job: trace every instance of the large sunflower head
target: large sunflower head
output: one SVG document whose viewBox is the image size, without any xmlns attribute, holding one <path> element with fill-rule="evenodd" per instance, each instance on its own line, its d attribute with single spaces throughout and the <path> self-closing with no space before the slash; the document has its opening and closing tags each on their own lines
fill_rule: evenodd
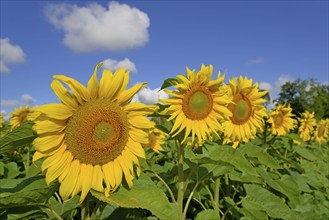
<svg viewBox="0 0 329 220">
<path fill-rule="evenodd" d="M 230 118 L 223 123 L 224 134 L 225 138 L 224 143 L 233 143 L 233 147 L 236 148 L 240 142 L 245 142 L 255 137 L 257 130 L 262 130 L 264 122 L 263 117 L 267 117 L 267 112 L 264 106 L 266 100 L 262 98 L 268 91 L 259 91 L 258 87 L 258 83 L 252 84 L 252 80 L 245 77 L 240 76 L 238 79 L 232 78 L 229 83 L 227 91 L 233 103 L 229 104 L 229 109 L 232 114 Z"/>
<path fill-rule="evenodd" d="M 10 125 L 12 130 L 15 129 L 28 120 L 34 120 L 38 115 L 34 110 L 34 109 L 27 106 L 23 107 L 21 106 L 18 108 L 14 108 L 16 109 L 12 112 L 11 113 L 11 117 L 9 120 L 9 125 Z"/>
<path fill-rule="evenodd" d="M 288 106 L 283 105 L 279 105 L 276 109 L 271 112 L 268 121 L 271 125 L 271 134 L 281 136 L 286 134 L 290 132 L 289 131 L 293 129 L 295 125 L 295 120 L 291 117 L 295 116 L 292 113 L 292 109 L 289 104 Z"/>
<path fill-rule="evenodd" d="M 117 188 L 121 183 L 124 176 L 127 183 L 130 188 L 134 177 L 134 164 L 139 166 L 138 157 L 146 158 L 141 144 L 148 144 L 148 132 L 153 126 L 146 116 L 154 111 L 154 107 L 138 103 L 130 103 L 133 96 L 142 88 L 145 83 L 137 84 L 130 89 L 126 89 L 129 81 L 129 73 L 122 68 L 113 73 L 105 69 L 99 82 L 96 74 L 97 70 L 103 63 L 99 63 L 96 68 L 86 87 L 74 79 L 61 75 L 55 75 L 51 87 L 62 103 L 48 104 L 38 107 L 37 110 L 42 113 L 35 122 L 34 129 L 39 136 L 33 142 L 36 151 L 33 160 L 44 158 L 41 169 L 46 175 L 46 180 L 48 184 L 57 178 L 61 184 L 59 191 L 61 197 L 65 200 L 81 192 L 80 202 L 84 200 L 89 190 L 93 189 L 108 194 Z M 62 83 L 66 84 L 71 91 L 67 90 Z"/>
<path fill-rule="evenodd" d="M 299 118 L 300 125 L 298 129 L 299 136 L 305 141 L 309 141 L 314 130 L 314 126 L 316 125 L 316 121 L 314 117 L 314 112 L 310 113 L 307 111 L 303 113 L 302 114 L 300 120 Z"/>
<path fill-rule="evenodd" d="M 154 127 L 151 131 L 150 129 L 149 140 L 150 141 L 146 144 L 143 144 L 144 148 L 145 147 L 151 148 L 154 151 L 158 153 L 161 151 L 163 151 L 162 145 L 165 143 L 165 139 L 167 135 L 162 131 Z"/>
<path fill-rule="evenodd" d="M 323 119 L 318 122 L 314 131 L 314 141 L 318 142 L 319 143 L 327 142 L 329 139 L 329 119 Z"/>
<path fill-rule="evenodd" d="M 185 133 L 181 142 L 185 142 L 188 136 L 192 133 L 192 143 L 194 143 L 194 137 L 198 138 L 199 143 L 209 138 L 213 132 L 218 135 L 217 132 L 221 129 L 221 125 L 219 121 L 224 119 L 232 115 L 227 106 L 230 101 L 225 93 L 218 88 L 223 83 L 224 77 L 219 72 L 216 80 L 212 80 L 213 65 L 208 66 L 202 65 L 201 70 L 197 73 L 193 70 L 187 69 L 187 75 L 178 75 L 176 85 L 174 86 L 176 90 L 166 90 L 164 91 L 172 97 L 162 101 L 162 103 L 171 105 L 162 112 L 165 114 L 170 115 L 169 121 L 175 119 L 174 124 L 170 133 L 174 136 L 180 133 L 185 129 Z"/>
</svg>

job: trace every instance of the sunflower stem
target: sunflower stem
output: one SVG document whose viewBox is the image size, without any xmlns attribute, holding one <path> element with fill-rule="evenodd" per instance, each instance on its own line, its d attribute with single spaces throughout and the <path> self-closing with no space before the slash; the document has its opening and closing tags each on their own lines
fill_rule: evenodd
<svg viewBox="0 0 329 220">
<path fill-rule="evenodd" d="M 200 182 L 198 181 L 195 185 L 190 194 L 185 205 L 185 207 L 183 213 L 184 218 L 185 218 L 188 208 L 190 202 L 193 197 L 193 195 L 198 186 L 199 186 Z"/>
<path fill-rule="evenodd" d="M 183 167 L 184 159 L 184 147 L 180 142 L 176 140 L 177 152 L 178 171 L 178 190 L 177 201 L 181 220 L 184 220 L 185 218 L 183 211 L 183 203 L 185 187 L 184 176 L 184 171 Z"/>
<path fill-rule="evenodd" d="M 263 145 L 267 144 L 266 143 L 267 133 L 267 129 L 268 125 L 266 121 L 265 124 L 263 134 Z"/>
<path fill-rule="evenodd" d="M 218 177 L 215 181 L 214 197 L 214 209 L 218 215 L 218 219 L 220 218 L 219 213 L 219 199 L 220 183 L 220 178 Z"/>
</svg>

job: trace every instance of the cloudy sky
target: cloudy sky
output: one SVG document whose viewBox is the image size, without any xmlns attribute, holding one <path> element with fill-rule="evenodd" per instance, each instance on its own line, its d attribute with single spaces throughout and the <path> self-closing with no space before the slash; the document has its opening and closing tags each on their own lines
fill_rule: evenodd
<svg viewBox="0 0 329 220">
<path fill-rule="evenodd" d="M 196 70 L 203 64 L 213 64 L 216 72 L 220 71 L 226 74 L 226 83 L 232 77 L 242 75 L 250 77 L 259 82 L 261 87 L 270 90 L 271 95 L 275 97 L 283 83 L 300 78 L 305 79 L 312 77 L 321 83 L 328 83 L 328 1 L 160 1 L 115 1 L 0 1 L 1 6 L 0 29 L 0 43 L 1 111 L 7 114 L 20 105 L 38 105 L 58 101 L 50 87 L 53 74 L 65 74 L 86 84 L 97 62 L 104 61 L 104 66 L 112 70 L 123 66 L 131 71 L 130 85 L 147 80 L 149 88 L 144 89 L 135 99 L 151 104 L 164 94 L 157 91 L 164 79 L 184 73 L 186 66 Z"/>
</svg>

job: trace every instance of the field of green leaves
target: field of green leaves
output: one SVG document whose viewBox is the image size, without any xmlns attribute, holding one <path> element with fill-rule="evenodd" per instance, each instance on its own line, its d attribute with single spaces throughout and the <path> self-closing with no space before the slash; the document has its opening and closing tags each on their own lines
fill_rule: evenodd
<svg viewBox="0 0 329 220">
<path fill-rule="evenodd" d="M 329 152 L 328 143 L 321 144 L 303 141 L 294 133 L 281 137 L 274 137 L 270 135 L 262 134 L 247 144 L 241 144 L 239 148 L 235 149 L 227 145 L 220 145 L 216 142 L 206 141 L 203 146 L 196 149 L 186 148 L 184 154 L 184 179 L 183 212 L 187 219 L 329 219 L 329 168 Z M 32 130 L 32 122 L 27 121 L 11 132 L 7 123 L 1 128 L 0 151 L 0 219 L 151 219 L 180 219 L 176 195 L 179 186 L 177 172 L 178 168 L 176 162 L 177 150 L 174 139 L 168 139 L 163 146 L 164 151 L 158 154 L 148 149 L 146 153 L 146 159 L 140 159 L 142 174 L 134 179 L 133 187 L 129 189 L 125 183 L 115 192 L 106 197 L 101 193 L 92 190 L 83 203 L 79 204 L 77 196 L 63 203 L 58 193 L 59 184 L 57 180 L 48 187 L 40 170 L 41 162 L 31 163 L 34 150 L 31 143 L 36 136 Z M 158 127 L 167 132 L 171 129 L 171 123 L 165 121 Z M 299 145 L 295 144 L 295 140 L 300 141 Z"/>
</svg>

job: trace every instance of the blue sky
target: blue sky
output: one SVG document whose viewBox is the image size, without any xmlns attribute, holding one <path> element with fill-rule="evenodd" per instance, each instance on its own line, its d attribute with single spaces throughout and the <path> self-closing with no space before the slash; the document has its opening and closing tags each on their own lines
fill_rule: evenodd
<svg viewBox="0 0 329 220">
<path fill-rule="evenodd" d="M 164 79 L 184 73 L 186 66 L 197 69 L 203 64 L 213 64 L 216 76 L 218 71 L 226 72 L 226 82 L 232 77 L 241 75 L 251 77 L 274 96 L 278 93 L 280 85 L 287 81 L 300 77 L 304 79 L 311 77 L 317 79 L 319 83 L 328 83 L 328 1 L 151 1 L 122 1 L 116 2 L 100 1 L 1 1 L 0 33 L 1 43 L 1 74 L 1 111 L 7 114 L 20 105 L 38 105 L 59 101 L 50 88 L 53 74 L 62 74 L 75 78 L 84 84 L 86 84 L 96 64 L 107 59 L 107 67 L 114 69 L 118 66 L 123 65 L 132 70 L 130 85 L 147 80 L 151 89 L 141 95 L 140 100 L 154 98 L 155 89 L 161 86 Z"/>
</svg>

